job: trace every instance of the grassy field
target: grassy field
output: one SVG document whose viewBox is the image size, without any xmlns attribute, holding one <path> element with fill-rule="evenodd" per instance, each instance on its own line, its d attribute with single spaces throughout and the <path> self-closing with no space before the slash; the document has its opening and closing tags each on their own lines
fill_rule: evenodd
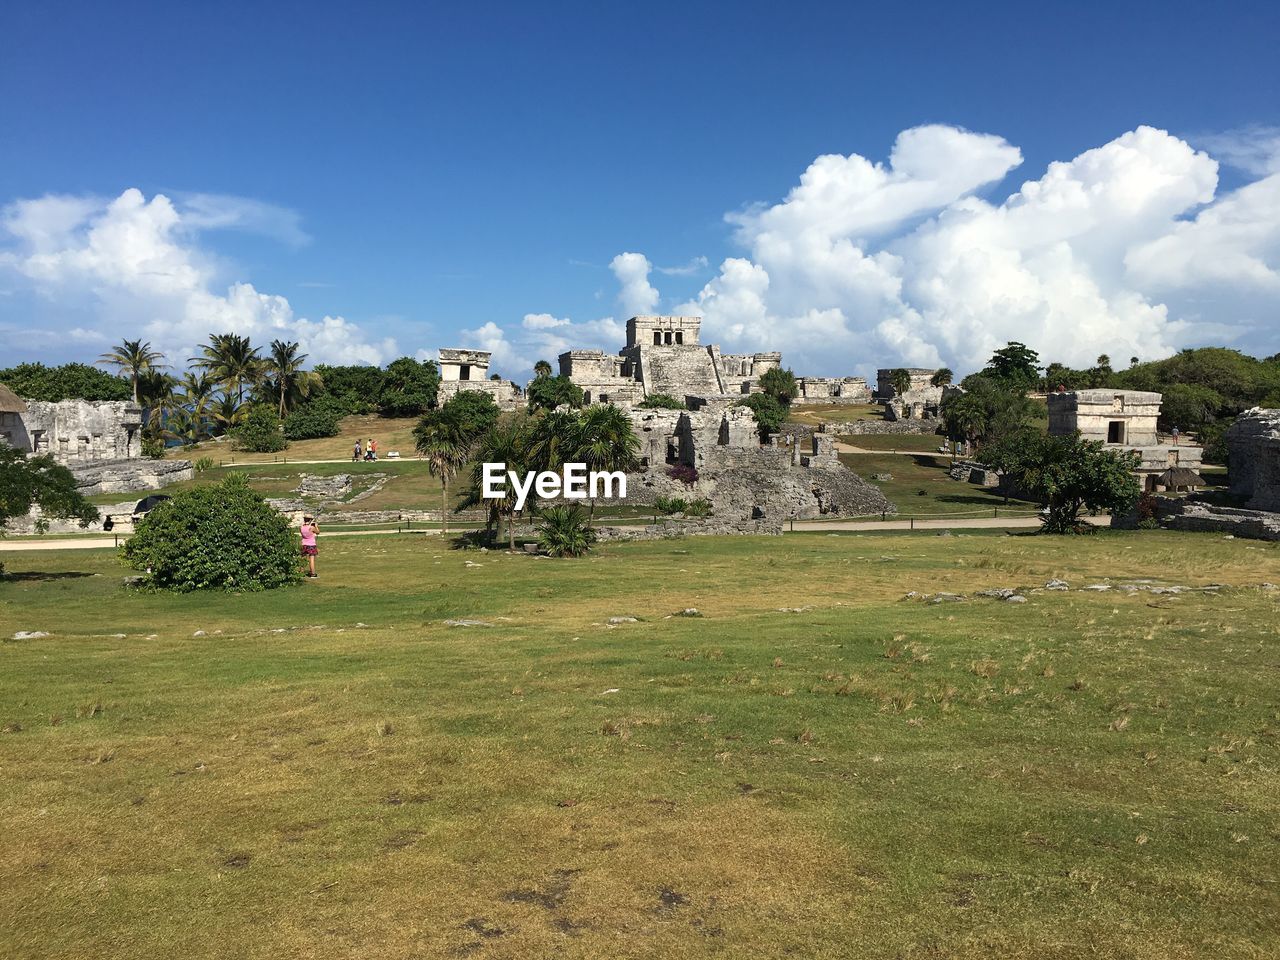
<svg viewBox="0 0 1280 960">
<path fill-rule="evenodd" d="M 883 420 L 883 408 L 877 404 L 838 405 L 834 404 L 806 404 L 799 401 L 790 405 L 788 421 L 813 426 L 823 422 L 846 422 L 858 420 Z"/>
<path fill-rule="evenodd" d="M 323 544 L 320 581 L 255 596 L 166 596 L 126 592 L 109 554 L 7 554 L 11 579 L 0 584 L 0 638 L 38 629 L 48 637 L 0 642 L 0 955 L 28 958 L 279 957 L 998 957 L 1269 958 L 1280 954 L 1280 638 L 1277 546 L 1205 535 L 1156 532 L 1075 538 L 806 535 L 613 545 L 580 562 L 448 550 L 413 538 L 337 538 Z M 905 593 L 1041 586 L 1052 576 L 1071 582 L 1071 592 L 1033 592 L 1023 605 L 982 598 L 937 604 L 902 599 Z M 1107 579 L 1223 589 L 1169 594 L 1080 591 Z M 489 626 L 450 627 L 448 619 L 480 619 Z"/>
<path fill-rule="evenodd" d="M 345 417 L 342 422 L 340 434 L 335 437 L 291 442 L 285 452 L 270 454 L 255 454 L 232 450 L 229 441 L 207 442 L 195 448 L 171 448 L 166 455 L 170 458 L 195 460 L 203 456 L 211 457 L 217 464 L 230 463 L 275 463 L 284 460 L 350 460 L 355 440 L 360 439 L 363 446 L 371 436 L 376 439 L 379 456 L 384 458 L 389 451 L 398 450 L 403 458 L 417 457 L 412 432 L 418 418 L 385 418 L 375 415 Z"/>
<path fill-rule="evenodd" d="M 886 453 L 860 454 L 840 453 L 841 462 L 883 491 L 887 498 L 898 507 L 900 517 L 937 517 L 952 515 L 992 516 L 997 508 L 1002 516 L 1038 510 L 1038 505 L 1013 498 L 1006 505 L 1004 497 L 993 489 L 951 479 L 948 473 L 950 457 L 943 455 L 929 456 Z M 870 479 L 876 474 L 893 476 L 891 481 L 877 481 Z"/>
<path fill-rule="evenodd" d="M 908 434 L 906 435 L 858 435 L 844 436 L 837 438 L 840 444 L 868 450 L 881 451 L 936 452 L 945 442 L 942 436 L 934 434 Z"/>
</svg>

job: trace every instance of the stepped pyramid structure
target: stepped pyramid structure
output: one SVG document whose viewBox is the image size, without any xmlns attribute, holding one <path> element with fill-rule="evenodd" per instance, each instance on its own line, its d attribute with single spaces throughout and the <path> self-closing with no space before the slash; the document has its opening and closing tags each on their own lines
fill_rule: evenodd
<svg viewBox="0 0 1280 960">
<path fill-rule="evenodd" d="M 636 403 L 653 394 L 667 394 L 679 399 L 696 398 L 738 397 L 759 390 L 758 379 L 768 370 L 781 366 L 781 353 L 766 352 L 743 355 L 722 355 L 718 346 L 699 343 L 701 317 L 644 315 L 631 318 L 627 324 L 627 345 L 614 356 L 597 350 L 572 350 L 559 355 L 560 373 L 583 389 L 588 403 Z"/>
</svg>

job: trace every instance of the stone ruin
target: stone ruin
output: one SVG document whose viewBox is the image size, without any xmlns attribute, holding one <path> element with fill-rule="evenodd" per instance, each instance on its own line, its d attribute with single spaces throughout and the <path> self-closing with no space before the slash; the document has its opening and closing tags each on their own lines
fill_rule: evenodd
<svg viewBox="0 0 1280 960">
<path fill-rule="evenodd" d="M 488 373 L 491 356 L 489 351 L 456 348 L 441 348 L 438 353 L 441 378 L 438 391 L 439 404 L 443 404 L 459 393 L 468 391 L 485 393 L 491 396 L 501 410 L 515 410 L 524 404 L 521 388 L 510 380 L 490 379 Z"/>
<path fill-rule="evenodd" d="M 1280 512 L 1280 410 L 1255 407 L 1240 415 L 1225 433 L 1228 447 L 1230 491 L 1235 496 L 1246 500 L 1249 509 L 1270 512 Z"/>
<path fill-rule="evenodd" d="M 29 400 L 7 405 L 0 415 L 0 440 L 30 455 L 50 455 L 57 462 L 69 468 L 77 480 L 77 488 L 84 496 L 158 489 L 173 482 L 192 479 L 194 470 L 187 460 L 155 460 L 142 457 L 142 412 L 140 406 L 130 401 L 91 401 L 72 399 L 55 402 Z"/>
<path fill-rule="evenodd" d="M 719 523 L 757 524 L 830 515 L 857 516 L 897 512 L 879 488 L 865 481 L 839 461 L 833 436 L 816 433 L 804 439 L 774 434 L 767 445 L 761 445 L 755 416 L 748 407 L 709 403 L 692 411 L 634 409 L 630 414 L 634 429 L 641 442 L 641 469 L 628 478 L 628 501 L 643 504 L 652 503 L 657 496 L 709 499 Z M 674 467 L 695 470 L 698 478 L 689 483 L 670 475 Z"/>
</svg>

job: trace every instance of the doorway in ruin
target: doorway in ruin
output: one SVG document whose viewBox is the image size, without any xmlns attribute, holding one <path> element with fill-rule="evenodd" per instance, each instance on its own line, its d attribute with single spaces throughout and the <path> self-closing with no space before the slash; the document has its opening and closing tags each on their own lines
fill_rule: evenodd
<svg viewBox="0 0 1280 960">
<path fill-rule="evenodd" d="M 1124 442 L 1124 421 L 1110 421 L 1108 424 L 1108 430 L 1107 443 L 1120 444 Z"/>
</svg>

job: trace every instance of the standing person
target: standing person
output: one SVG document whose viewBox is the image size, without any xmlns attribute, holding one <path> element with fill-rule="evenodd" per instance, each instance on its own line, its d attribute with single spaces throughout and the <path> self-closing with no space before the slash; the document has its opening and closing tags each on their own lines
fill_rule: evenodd
<svg viewBox="0 0 1280 960">
<path fill-rule="evenodd" d="M 375 439 L 371 437 L 368 441 L 367 446 L 367 453 L 368 459 L 376 461 L 377 458 L 376 443 Z"/>
<path fill-rule="evenodd" d="M 1176 425 L 1172 427 L 1171 433 L 1173 445 L 1178 445 L 1179 443 L 1180 432 L 1178 427 Z"/>
<path fill-rule="evenodd" d="M 357 438 L 354 445 L 352 457 L 352 461 L 355 462 L 362 460 L 363 453 L 360 439 Z"/>
<path fill-rule="evenodd" d="M 316 557 L 318 553 L 317 540 L 319 529 L 314 517 L 309 515 L 305 515 L 300 530 L 302 543 L 301 550 L 302 554 L 307 560 L 309 568 L 307 578 L 316 578 Z"/>
</svg>

